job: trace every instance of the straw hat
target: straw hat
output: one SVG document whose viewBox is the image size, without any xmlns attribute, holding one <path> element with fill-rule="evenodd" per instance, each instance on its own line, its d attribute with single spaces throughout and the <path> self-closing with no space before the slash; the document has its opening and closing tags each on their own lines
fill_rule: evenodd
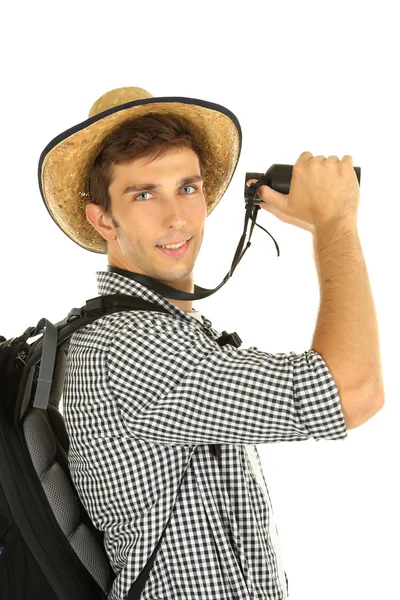
<svg viewBox="0 0 400 600">
<path fill-rule="evenodd" d="M 233 113 L 221 105 L 197 99 L 182 97 L 154 97 L 147 91 L 139 87 L 122 87 L 105 93 L 93 105 L 89 112 L 89 118 L 55 137 L 45 148 L 40 156 L 38 174 L 40 191 L 46 207 L 54 221 L 68 237 L 87 250 L 104 254 L 103 238 L 87 219 L 85 208 L 90 198 L 88 189 L 90 170 L 96 157 L 101 150 L 105 139 L 111 131 L 126 121 L 144 116 L 151 112 L 170 113 L 186 118 L 191 124 L 192 132 L 202 149 L 205 163 L 204 187 L 207 205 L 207 216 L 212 212 L 224 194 L 235 172 L 241 151 L 242 135 L 239 121 Z"/>
</svg>

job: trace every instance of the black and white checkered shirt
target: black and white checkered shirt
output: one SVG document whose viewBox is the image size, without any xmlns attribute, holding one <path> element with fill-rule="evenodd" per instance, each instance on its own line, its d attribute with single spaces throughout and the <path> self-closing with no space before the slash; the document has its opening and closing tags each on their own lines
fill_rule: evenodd
<svg viewBox="0 0 400 600">
<path fill-rule="evenodd" d="M 256 445 L 260 444 L 317 439 L 338 440 L 348 437 L 336 384 L 323 358 L 313 350 L 274 354 L 251 347 L 220 346 L 215 340 L 221 335 L 204 315 L 186 313 L 147 287 L 118 273 L 96 271 L 99 295 L 119 293 L 135 295 L 166 307 L 169 312 L 123 311 L 102 317 L 74 333 L 70 341 L 63 393 L 63 413 L 70 442 L 69 465 L 76 489 L 95 526 L 104 532 L 105 548 L 117 577 L 108 596 L 109 600 L 123 600 L 153 552 L 173 508 L 172 515 L 140 600 L 279 600 L 288 598 L 288 580 L 281 561 L 277 528 Z M 221 444 L 221 456 L 216 456 L 211 450 L 210 444 Z M 189 458 L 189 463 L 178 496 L 177 490 Z"/>
</svg>

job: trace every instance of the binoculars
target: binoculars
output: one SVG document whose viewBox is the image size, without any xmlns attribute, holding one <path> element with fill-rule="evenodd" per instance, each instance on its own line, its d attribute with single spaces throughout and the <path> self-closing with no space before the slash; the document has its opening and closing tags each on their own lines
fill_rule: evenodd
<svg viewBox="0 0 400 600">
<path fill-rule="evenodd" d="M 244 196 L 246 201 L 253 200 L 253 203 L 260 205 L 262 199 L 254 197 L 256 189 L 262 185 L 266 185 L 279 192 L 285 194 L 289 194 L 292 175 L 293 165 L 281 164 L 273 164 L 265 173 L 247 172 L 245 179 L 245 185 Z M 361 171 L 361 167 L 354 167 L 357 177 L 359 185 L 360 183 Z M 250 179 L 257 179 L 258 181 L 250 186 L 246 186 L 246 182 Z"/>
</svg>

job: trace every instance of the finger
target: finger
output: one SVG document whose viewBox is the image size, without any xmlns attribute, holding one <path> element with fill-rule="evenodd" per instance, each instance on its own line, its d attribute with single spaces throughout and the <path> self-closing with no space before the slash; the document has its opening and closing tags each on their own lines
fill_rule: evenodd
<svg viewBox="0 0 400 600">
<path fill-rule="evenodd" d="M 329 160 L 330 158 L 330 160 L 335 162 L 339 162 L 339 160 L 338 156 L 334 155 L 329 155 L 331 156 L 328 156 L 327 160 Z"/>
<path fill-rule="evenodd" d="M 345 162 L 349 164 L 353 165 L 353 159 L 351 155 L 344 155 L 342 158 L 342 162 Z"/>
<path fill-rule="evenodd" d="M 311 152 L 307 151 L 306 151 L 302 153 L 301 154 L 295 164 L 298 164 L 306 162 L 313 158 L 313 154 Z"/>
</svg>

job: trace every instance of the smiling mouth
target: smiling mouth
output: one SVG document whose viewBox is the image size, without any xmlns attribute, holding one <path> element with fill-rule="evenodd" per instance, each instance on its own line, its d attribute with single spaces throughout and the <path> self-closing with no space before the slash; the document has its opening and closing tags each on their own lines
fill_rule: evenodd
<svg viewBox="0 0 400 600">
<path fill-rule="evenodd" d="M 187 242 L 177 249 L 165 248 L 164 248 L 158 245 L 157 246 L 163 253 L 172 257 L 176 257 L 183 256 L 189 248 L 191 241 L 192 238 L 190 238 L 186 241 Z"/>
</svg>

